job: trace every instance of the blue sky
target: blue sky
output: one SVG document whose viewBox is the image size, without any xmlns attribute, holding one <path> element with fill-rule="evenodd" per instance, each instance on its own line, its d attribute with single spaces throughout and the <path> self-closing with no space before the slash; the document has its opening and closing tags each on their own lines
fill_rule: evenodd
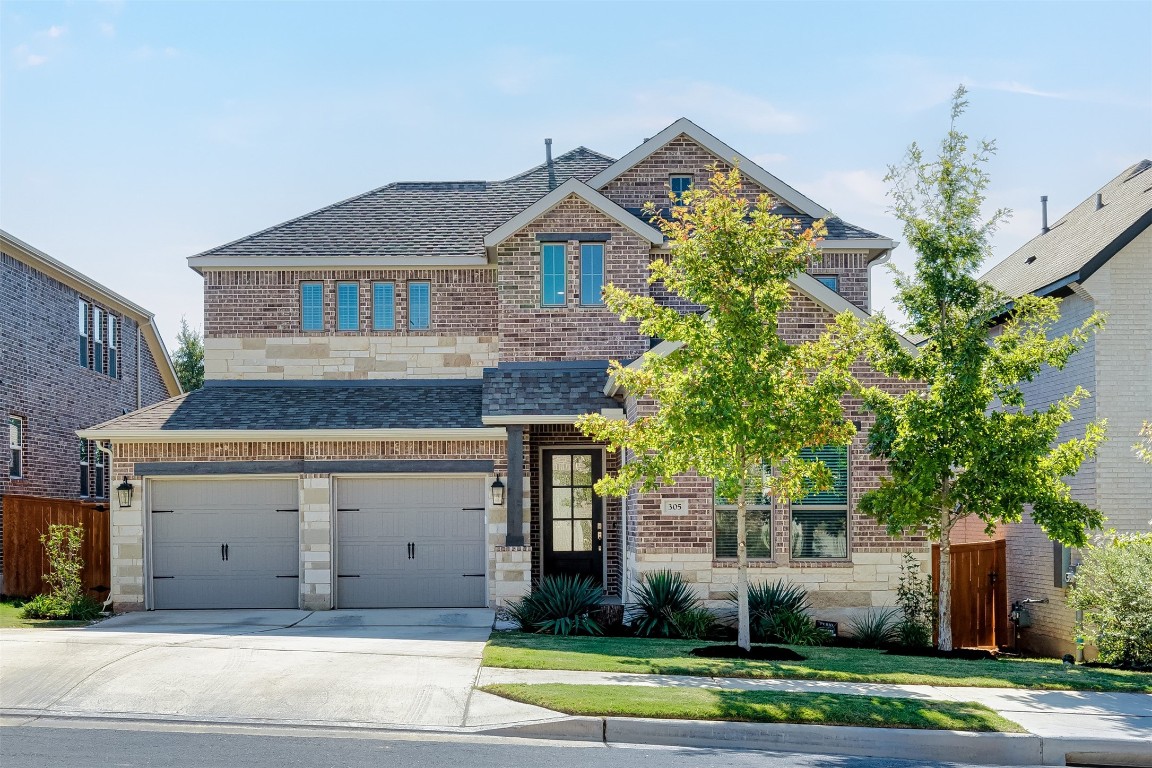
<svg viewBox="0 0 1152 768">
<path fill-rule="evenodd" d="M 971 88 L 968 133 L 998 140 L 989 204 L 1016 210 L 994 243 L 1001 259 L 1039 231 L 1039 195 L 1048 194 L 1054 219 L 1129 165 L 1152 154 L 1152 3 L 621 3 L 69 2 L 5 2 L 0 12 L 0 226 L 152 310 L 170 347 L 182 315 L 201 325 L 201 279 L 184 264 L 187 256 L 394 180 L 502 179 L 542 161 L 545 136 L 560 153 L 581 144 L 618 157 L 680 116 L 687 116 L 810 197 L 852 222 L 902 240 L 898 223 L 888 215 L 883 176 L 912 140 L 933 146 L 947 129 L 947 101 L 958 82 Z M 877 269 L 875 304 L 884 307 L 890 295 L 890 278 Z M 902 246 L 894 261 L 908 265 L 912 255 Z"/>
</svg>

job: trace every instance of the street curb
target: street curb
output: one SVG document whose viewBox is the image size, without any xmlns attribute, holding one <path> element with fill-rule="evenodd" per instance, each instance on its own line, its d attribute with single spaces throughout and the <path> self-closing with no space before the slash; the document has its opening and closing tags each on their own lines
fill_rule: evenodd
<svg viewBox="0 0 1152 768">
<path fill-rule="evenodd" d="M 836 726 L 626 718 L 573 717 L 568 719 L 503 726 L 480 731 L 487 735 L 706 748 L 720 748 L 845 755 L 995 765 L 1066 765 L 1066 754 L 1082 765 L 1152 766 L 1147 744 L 1139 740 L 1046 738 L 1030 734 L 984 733 L 957 731 Z"/>
</svg>

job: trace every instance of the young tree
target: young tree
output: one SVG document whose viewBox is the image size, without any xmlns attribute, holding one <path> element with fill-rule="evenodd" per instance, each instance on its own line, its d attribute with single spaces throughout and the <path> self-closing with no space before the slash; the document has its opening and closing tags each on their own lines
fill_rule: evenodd
<svg viewBox="0 0 1152 768">
<path fill-rule="evenodd" d="M 867 330 L 869 357 L 880 372 L 926 385 L 899 397 L 874 388 L 865 391 L 865 404 L 878 415 L 868 439 L 871 453 L 888 461 L 891 477 L 861 499 L 861 509 L 885 525 L 892 534 L 925 528 L 940 545 L 938 632 L 940 650 L 952 650 L 951 621 L 950 532 L 957 520 L 974 513 L 990 530 L 998 523 L 1019 521 L 1025 504 L 1031 505 L 1032 519 L 1052 538 L 1076 547 L 1085 544 L 1087 530 L 1101 526 L 1102 514 L 1073 499 L 1063 478 L 1073 475 L 1103 439 L 1104 423 L 1089 424 L 1084 437 L 1057 444 L 1058 432 L 1087 393 L 1081 387 L 1047 407 L 1028 412 L 1020 386 L 1047 366 L 1060 369 L 1103 322 L 1097 314 L 1066 335 L 1049 337 L 1060 313 L 1058 300 L 1028 296 L 1011 301 L 973 276 L 989 249 L 989 238 L 1007 211 L 997 211 L 984 221 L 980 212 L 989 180 L 984 167 L 995 147 L 984 141 L 973 151 L 955 124 L 967 105 L 963 86 L 953 97 L 951 126 L 936 158 L 928 161 L 913 143 L 902 164 L 889 169 L 895 215 L 903 222 L 905 237 L 917 256 L 913 275 L 897 274 L 897 305 L 908 315 L 911 332 L 928 337 L 917 356 L 904 351 L 887 325 L 875 321 Z M 988 335 L 991 321 L 1009 311 L 998 335 Z"/>
<path fill-rule="evenodd" d="M 181 329 L 177 337 L 178 346 L 173 356 L 173 362 L 179 382 L 184 391 L 188 392 L 201 388 L 204 382 L 204 351 L 202 339 L 200 333 L 188 325 L 186 318 L 182 317 L 181 322 Z"/>
<path fill-rule="evenodd" d="M 738 645 L 750 649 L 746 536 L 746 490 L 762 490 L 776 498 L 793 499 L 831 486 L 831 472 L 820 462 L 801 461 L 799 454 L 804 447 L 848 443 L 855 430 L 842 414 L 841 399 L 853 382 L 849 369 L 859 352 L 858 325 L 850 313 L 843 314 L 819 339 L 791 344 L 778 334 L 778 316 L 791 304 L 789 280 L 819 256 L 815 246 L 825 231 L 821 221 L 801 233 L 790 220 L 770 213 L 772 201 L 765 195 L 753 204 L 739 197 L 740 173 L 714 174 L 708 187 L 691 190 L 672 206 L 671 219 L 658 224 L 669 239 L 671 258 L 652 260 L 649 283 L 662 281 L 668 290 L 706 310 L 684 313 L 611 285 L 604 289 L 605 303 L 624 320 L 639 319 L 641 333 L 683 345 L 669 355 L 645 354 L 638 368 L 623 367 L 614 360 L 611 371 L 621 389 L 640 400 L 652 399 L 656 409 L 630 423 L 590 414 L 577 423 L 582 432 L 629 456 L 619 472 L 598 482 L 597 493 L 624 496 L 637 484 L 646 492 L 673 483 L 675 477 L 692 471 L 714 480 L 719 496 L 737 499 Z M 763 478 L 762 466 L 772 467 L 771 477 Z"/>
</svg>

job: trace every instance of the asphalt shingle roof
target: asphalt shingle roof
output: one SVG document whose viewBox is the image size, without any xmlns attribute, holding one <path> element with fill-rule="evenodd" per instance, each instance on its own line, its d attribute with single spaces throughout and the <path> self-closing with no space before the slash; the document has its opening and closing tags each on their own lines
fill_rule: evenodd
<svg viewBox="0 0 1152 768">
<path fill-rule="evenodd" d="M 478 380 L 426 380 L 422 381 L 354 382 L 210 382 L 203 388 L 106 422 L 96 427 L 127 431 L 228 429 L 233 430 L 366 429 L 399 428 L 480 428 L 482 383 Z"/>
<path fill-rule="evenodd" d="M 497 368 L 485 369 L 483 385 L 483 414 L 489 416 L 580 415 L 587 413 L 598 413 L 605 408 L 620 408 L 620 403 L 602 394 L 607 378 L 608 360 L 574 363 L 504 364 Z"/>
<path fill-rule="evenodd" d="M 1040 234 L 988 271 L 982 279 L 1013 298 L 1050 286 L 1077 273 L 1128 230 L 1152 212 L 1152 161 L 1142 160 L 1117 176 L 1098 191 L 1104 205 L 1097 211 L 1095 193 L 1050 225 L 1049 232 Z"/>
</svg>

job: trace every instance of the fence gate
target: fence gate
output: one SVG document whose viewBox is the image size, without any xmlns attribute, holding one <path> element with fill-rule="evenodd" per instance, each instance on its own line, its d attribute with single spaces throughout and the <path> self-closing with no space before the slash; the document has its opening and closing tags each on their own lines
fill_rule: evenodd
<svg viewBox="0 0 1152 768">
<path fill-rule="evenodd" d="M 82 553 L 84 567 L 81 575 L 83 587 L 89 595 L 102 601 L 106 599 L 110 585 L 110 514 L 107 503 L 93 503 L 74 500 L 46 498 L 5 494 L 3 498 L 3 573 L 5 594 L 30 598 L 47 590 L 42 577 L 50 569 L 40 536 L 48 531 L 50 524 L 81 525 L 84 530 Z"/>
<path fill-rule="evenodd" d="M 992 648 L 1010 644 L 1007 598 L 1006 541 L 1000 540 L 967 544 L 951 545 L 952 634 L 954 647 L 975 647 Z M 938 545 L 934 545 L 932 551 L 932 571 L 934 588 L 938 591 L 940 558 Z"/>
</svg>

